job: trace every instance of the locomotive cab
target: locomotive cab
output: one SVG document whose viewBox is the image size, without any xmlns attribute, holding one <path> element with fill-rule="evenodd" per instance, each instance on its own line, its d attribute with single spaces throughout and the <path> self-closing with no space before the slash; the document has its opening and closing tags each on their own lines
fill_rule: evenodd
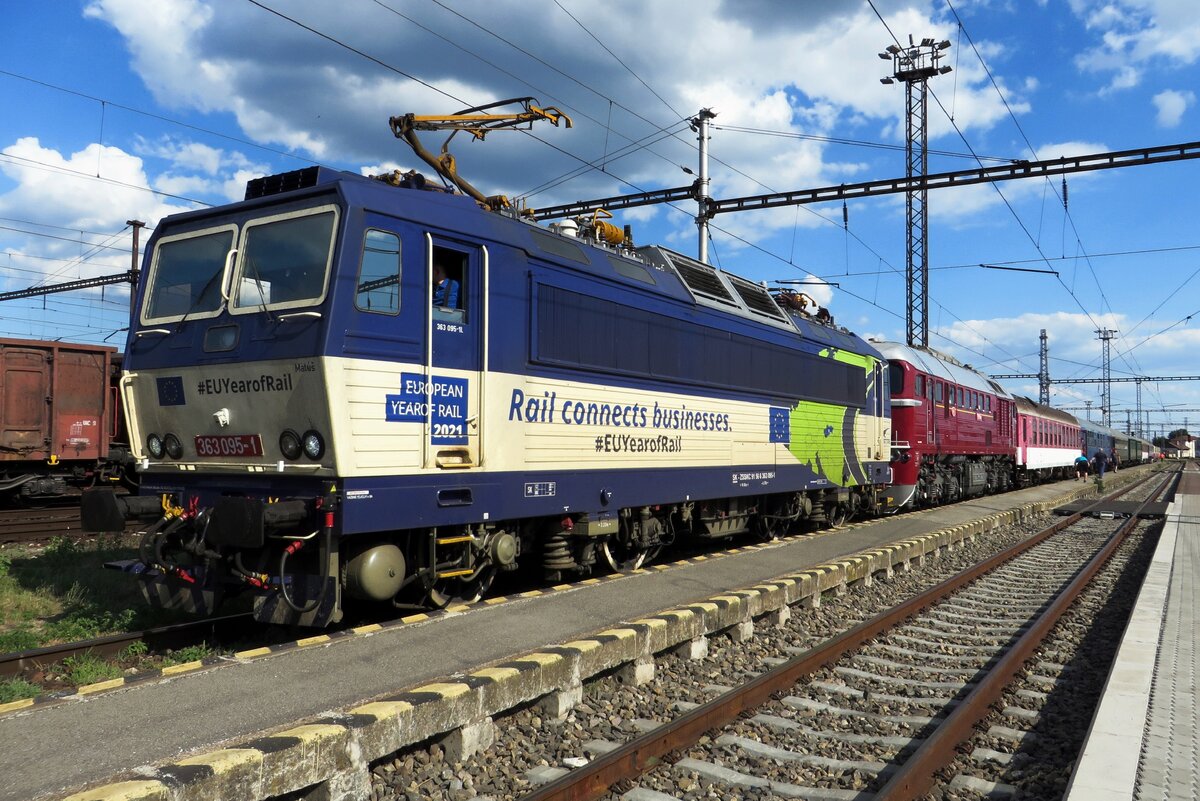
<svg viewBox="0 0 1200 801">
<path fill-rule="evenodd" d="M 425 229 L 401 243 L 412 224 L 368 209 L 380 183 L 319 168 L 250 182 L 246 201 L 220 210 L 188 213 L 163 220 L 150 244 L 120 391 L 126 407 L 134 453 L 143 475 L 142 498 L 123 499 L 110 492 L 92 492 L 84 505 L 85 528 L 111 531 L 124 518 L 147 522 L 140 560 L 120 566 L 140 575 L 151 603 L 210 614 L 228 593 L 254 592 L 257 615 L 263 620 L 323 626 L 341 617 L 343 589 L 365 600 L 388 601 L 414 576 L 408 567 L 414 555 L 378 536 L 356 537 L 352 548 L 341 547 L 342 537 L 380 529 L 380 508 L 355 502 L 379 497 L 380 489 L 356 489 L 361 477 L 425 472 L 426 478 L 405 482 L 405 495 L 437 484 L 437 506 L 426 524 L 450 523 L 443 511 L 472 505 L 472 492 L 444 476 L 469 473 L 481 465 L 480 375 L 484 350 L 486 250 Z M 502 533 L 484 538 L 503 563 L 512 563 L 517 546 Z M 422 191 L 421 196 L 455 209 L 474 208 L 466 198 Z M 455 291 L 440 298 L 436 274 L 443 274 Z M 407 499 L 399 495 L 384 515 L 399 514 Z"/>
</svg>

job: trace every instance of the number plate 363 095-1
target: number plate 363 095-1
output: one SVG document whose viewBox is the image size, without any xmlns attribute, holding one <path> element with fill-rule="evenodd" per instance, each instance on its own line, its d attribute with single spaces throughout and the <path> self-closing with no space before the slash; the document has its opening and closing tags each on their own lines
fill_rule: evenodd
<svg viewBox="0 0 1200 801">
<path fill-rule="evenodd" d="M 198 457 L 242 457 L 263 456 L 263 449 L 261 437 L 256 433 L 246 435 L 199 435 L 195 437 L 196 452 Z"/>
</svg>

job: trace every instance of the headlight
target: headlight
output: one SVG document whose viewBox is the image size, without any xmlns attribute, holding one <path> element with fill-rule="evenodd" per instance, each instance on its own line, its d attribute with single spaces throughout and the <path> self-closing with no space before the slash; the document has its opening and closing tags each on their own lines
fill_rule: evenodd
<svg viewBox="0 0 1200 801">
<path fill-rule="evenodd" d="M 317 460 L 321 458 L 324 453 L 325 445 L 322 437 L 316 430 L 309 430 L 303 435 L 302 444 L 303 450 L 306 456 L 312 460 Z"/>
<path fill-rule="evenodd" d="M 281 433 L 279 440 L 279 447 L 284 457 L 289 460 L 295 460 L 300 458 L 302 451 L 301 436 L 292 430 L 288 429 Z"/>
<path fill-rule="evenodd" d="M 168 433 L 163 440 L 163 445 L 168 456 L 172 459 L 180 459 L 183 454 L 183 449 L 182 444 L 178 437 L 172 433 Z"/>
<path fill-rule="evenodd" d="M 164 447 L 162 439 L 156 433 L 152 433 L 147 436 L 146 444 L 147 450 L 154 459 L 162 459 L 164 452 Z"/>
</svg>

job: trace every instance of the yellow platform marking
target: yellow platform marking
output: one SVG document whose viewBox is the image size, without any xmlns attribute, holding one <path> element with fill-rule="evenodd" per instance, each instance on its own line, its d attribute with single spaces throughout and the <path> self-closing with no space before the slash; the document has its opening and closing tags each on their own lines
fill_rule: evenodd
<svg viewBox="0 0 1200 801">
<path fill-rule="evenodd" d="M 467 684 L 459 682 L 439 682 L 421 686 L 410 691 L 416 693 L 434 693 L 445 699 L 459 698 L 472 690 Z"/>
<path fill-rule="evenodd" d="M 261 767 L 263 760 L 263 753 L 256 749 L 241 749 L 233 748 L 202 754 L 178 760 L 171 764 L 177 765 L 196 766 L 208 766 L 217 774 L 228 772 L 247 765 L 257 765 Z"/>
<path fill-rule="evenodd" d="M 125 683 L 125 678 L 117 678 L 82 686 L 76 689 L 76 695 L 87 695 L 123 686 Z"/>
<path fill-rule="evenodd" d="M 633 621 L 636 624 L 643 625 L 653 629 L 665 628 L 668 622 L 659 618 L 644 618 Z"/>
<path fill-rule="evenodd" d="M 101 786 L 68 796 L 64 801 L 151 801 L 158 799 L 165 801 L 172 796 L 168 787 L 161 782 L 153 780 L 136 780 L 115 783 Z"/>
<path fill-rule="evenodd" d="M 518 661 L 525 662 L 530 661 L 538 663 L 544 667 L 550 665 L 560 662 L 565 658 L 562 655 L 554 653 L 534 652 L 535 653 L 525 654 L 514 658 L 512 661 Z"/>
<path fill-rule="evenodd" d="M 591 639 L 583 639 L 581 640 L 576 640 L 565 643 L 562 647 L 575 649 L 583 653 L 593 651 L 601 647 L 601 642 Z"/>
<path fill-rule="evenodd" d="M 177 675 L 193 671 L 203 667 L 203 663 L 198 660 L 187 662 L 162 668 L 161 673 L 164 676 L 170 676 Z"/>
<path fill-rule="evenodd" d="M 268 647 L 258 647 L 260 648 L 251 649 L 235 652 L 234 657 L 240 659 L 252 659 L 258 657 L 269 655 L 273 651 Z"/>
<path fill-rule="evenodd" d="M 33 698 L 28 698 L 0 704 L 0 714 L 4 714 L 10 712 L 33 706 L 35 702 Z"/>
<path fill-rule="evenodd" d="M 376 701 L 351 709 L 349 713 L 372 716 L 379 720 L 395 717 L 413 708 L 411 703 L 403 701 Z"/>
<path fill-rule="evenodd" d="M 308 724 L 280 732 L 275 736 L 296 738 L 305 743 L 311 743 L 341 735 L 348 730 L 343 726 L 331 724 Z"/>
<path fill-rule="evenodd" d="M 487 678 L 497 682 L 507 679 L 514 678 L 520 675 L 520 671 L 512 667 L 489 667 L 473 672 L 469 675 L 476 677 L 483 678 Z"/>
<path fill-rule="evenodd" d="M 332 638 L 328 635 L 316 635 L 316 636 L 300 639 L 295 642 L 296 646 L 301 647 L 306 647 L 314 645 L 329 643 Z"/>
<path fill-rule="evenodd" d="M 614 637 L 619 640 L 627 640 L 637 638 L 637 631 L 629 628 L 615 628 L 599 632 L 596 636 L 609 636 Z"/>
</svg>

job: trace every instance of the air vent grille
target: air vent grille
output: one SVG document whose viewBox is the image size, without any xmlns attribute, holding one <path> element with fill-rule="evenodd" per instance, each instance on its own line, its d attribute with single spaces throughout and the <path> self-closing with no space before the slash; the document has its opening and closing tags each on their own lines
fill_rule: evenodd
<svg viewBox="0 0 1200 801">
<path fill-rule="evenodd" d="M 753 312 L 778 320 L 786 319 L 767 291 L 762 286 L 733 275 L 726 274 L 726 278 L 732 285 L 746 306 Z"/>
<path fill-rule="evenodd" d="M 716 271 L 712 268 L 694 261 L 686 260 L 673 253 L 668 253 L 670 260 L 684 282 L 694 294 L 725 303 L 737 307 L 737 302 L 729 293 Z"/>
</svg>

